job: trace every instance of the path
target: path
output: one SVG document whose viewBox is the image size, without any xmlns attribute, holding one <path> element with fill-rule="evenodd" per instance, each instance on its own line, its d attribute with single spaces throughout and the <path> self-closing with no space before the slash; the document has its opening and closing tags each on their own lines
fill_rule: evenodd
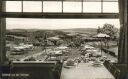
<svg viewBox="0 0 128 79">
<path fill-rule="evenodd" d="M 77 66 L 79 67 L 73 67 L 69 69 L 63 68 L 62 67 L 61 79 L 115 79 L 112 75 L 103 65 L 99 67 L 95 67 L 91 65 L 93 64 L 89 63 L 81 63 Z"/>
</svg>

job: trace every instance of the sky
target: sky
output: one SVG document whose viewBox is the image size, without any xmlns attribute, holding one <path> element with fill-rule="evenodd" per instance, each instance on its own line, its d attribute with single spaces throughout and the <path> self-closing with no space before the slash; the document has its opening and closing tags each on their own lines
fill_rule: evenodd
<svg viewBox="0 0 128 79">
<path fill-rule="evenodd" d="M 8 18 L 7 17 L 6 22 L 7 29 L 62 29 L 79 28 L 98 28 L 98 26 L 102 27 L 104 25 L 102 24 L 108 23 L 114 25 L 118 28 L 120 27 L 119 19 L 27 19 L 22 19 Z M 41 12 L 42 10 L 42 3 L 38 1 L 36 2 L 29 1 L 25 1 L 24 3 L 23 10 L 25 12 Z M 62 7 L 61 2 L 57 2 L 49 1 L 51 2 L 45 1 L 43 4 L 43 11 L 46 12 L 61 12 L 62 10 L 61 5 Z M 77 13 L 81 12 L 81 3 L 79 2 L 64 2 L 63 11 L 66 12 L 77 12 Z M 99 12 L 101 11 L 101 7 L 100 2 L 85 2 L 83 5 L 83 12 Z M 21 12 L 21 4 L 20 0 L 19 2 L 11 1 L 13 2 L 7 1 L 6 6 L 6 11 L 9 12 Z M 118 12 L 118 4 L 114 2 L 109 3 L 105 2 L 104 3 L 103 8 L 103 12 Z"/>
<path fill-rule="evenodd" d="M 7 18 L 6 21 L 7 19 L 6 27 L 7 25 L 7 29 L 63 29 L 78 28 L 98 28 L 98 26 L 102 27 L 104 23 L 105 24 L 106 23 L 111 24 L 118 28 L 120 27 L 119 19 L 21 19 Z"/>
</svg>

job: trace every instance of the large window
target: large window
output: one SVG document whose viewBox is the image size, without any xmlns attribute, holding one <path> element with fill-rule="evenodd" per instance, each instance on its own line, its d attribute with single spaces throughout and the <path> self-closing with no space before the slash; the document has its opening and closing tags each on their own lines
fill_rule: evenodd
<svg viewBox="0 0 128 79">
<path fill-rule="evenodd" d="M 68 49 L 60 49 L 64 46 L 65 47 L 69 46 L 70 48 L 70 45 L 73 46 L 72 43 L 75 44 L 78 44 L 78 46 L 89 44 L 94 45 L 98 44 L 99 47 L 101 43 L 97 42 L 90 42 L 92 41 L 87 42 L 86 40 L 88 39 L 92 39 L 98 32 L 99 27 L 101 28 L 106 25 L 105 24 L 114 26 L 114 27 L 119 29 L 120 26 L 119 19 L 30 19 L 28 18 L 24 19 L 18 18 L 20 19 L 12 18 L 7 18 L 6 21 L 7 30 L 7 34 L 6 36 L 7 38 L 6 43 L 7 41 L 6 46 L 11 49 L 8 49 L 7 52 L 7 58 L 8 56 L 9 60 L 22 61 L 44 61 L 47 55 L 54 54 L 59 51 L 59 52 L 63 50 L 68 51 Z M 111 44 L 114 45 L 114 48 L 110 50 L 112 50 L 116 51 L 116 56 L 117 54 L 117 43 L 119 42 L 115 41 L 110 41 L 109 44 L 111 47 Z M 53 58 L 53 60 L 55 59 L 55 55 L 52 55 L 52 58 L 47 59 L 48 61 Z M 71 49 L 74 49 L 74 51 L 78 51 L 73 48 L 75 47 L 71 47 Z M 78 55 L 78 53 L 76 54 L 72 54 L 74 55 L 73 57 Z M 118 36 L 118 31 L 117 33 L 117 38 Z M 78 49 L 80 49 L 79 48 L 75 48 Z M 65 56 L 65 55 L 66 54 L 62 55 Z M 103 44 L 104 46 L 104 41 Z M 71 56 L 73 55 L 68 55 Z M 77 45 L 76 46 L 77 47 Z"/>
<path fill-rule="evenodd" d="M 22 17 L 29 16 L 27 15 L 17 15 L 17 18 L 6 18 L 6 31 L 7 29 L 6 36 L 7 40 L 6 41 L 7 52 L 7 56 L 9 60 L 26 61 L 40 61 L 38 60 L 44 61 L 48 56 L 52 57 L 47 59 L 47 60 L 51 60 L 53 57 L 53 60 L 60 58 L 56 53 L 62 54 L 62 49 L 58 49 L 64 47 L 73 49 L 74 47 L 78 49 L 82 47 L 87 44 L 93 46 L 95 46 L 100 49 L 100 43 L 98 42 L 93 42 L 89 40 L 97 40 L 93 37 L 97 34 L 101 32 L 101 33 L 105 33 L 109 34 L 110 30 L 107 31 L 103 29 L 104 26 L 109 27 L 109 26 L 113 28 L 116 33 L 115 35 L 109 35 L 116 41 L 111 41 L 108 43 L 105 41 L 109 41 L 107 40 L 104 41 L 106 42 L 102 42 L 104 47 L 105 46 L 114 46 L 110 44 L 114 44 L 115 48 L 109 50 L 117 50 L 118 37 L 119 35 L 118 30 L 120 26 L 119 25 L 119 20 L 118 18 L 114 19 L 114 18 L 105 19 L 105 17 L 109 17 L 109 15 L 105 16 L 104 19 L 100 19 L 100 14 L 117 14 L 119 13 L 118 8 L 118 4 L 117 0 L 68 0 L 60 1 L 62 0 L 54 1 L 49 1 L 46 0 L 42 1 L 6 1 L 6 11 L 7 13 L 12 12 L 13 16 L 14 16 L 13 12 L 16 13 L 29 13 L 34 15 L 34 13 L 38 15 L 41 14 L 41 16 L 49 16 L 49 18 L 35 19 L 31 17 L 32 18 L 18 18 L 18 16 Z M 99 14 L 99 18 L 78 19 L 74 18 L 67 19 L 63 17 L 62 19 L 55 19 L 57 18 L 48 19 L 51 17 L 55 17 L 51 14 L 57 13 L 63 15 L 65 12 L 65 16 L 66 16 L 70 17 L 69 13 L 71 14 L 75 13 L 78 14 L 77 17 L 81 17 L 84 15 L 93 13 L 94 15 L 92 16 L 98 16 Z M 69 57 L 72 56 L 80 56 L 81 53 L 77 54 L 73 53 L 74 54 L 69 54 Z M 76 52 L 81 52 L 81 51 L 76 50 L 71 51 L 71 52 L 75 51 Z M 64 54 L 60 56 L 64 56 L 68 55 L 68 54 Z M 65 48 L 65 52 L 70 52 L 66 49 Z M 57 15 L 55 16 L 59 17 L 61 16 Z M 47 13 L 52 13 L 48 15 L 47 14 Z M 74 16 L 75 18 L 75 15 L 71 15 Z M 98 52 L 100 52 L 99 49 Z M 91 15 L 86 15 L 89 16 Z"/>
</svg>

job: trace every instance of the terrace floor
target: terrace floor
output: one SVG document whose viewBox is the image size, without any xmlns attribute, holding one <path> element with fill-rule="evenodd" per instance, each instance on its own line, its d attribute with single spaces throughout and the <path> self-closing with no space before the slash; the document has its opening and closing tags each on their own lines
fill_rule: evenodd
<svg viewBox="0 0 128 79">
<path fill-rule="evenodd" d="M 62 68 L 61 77 L 61 79 L 115 79 L 113 75 L 106 69 L 104 65 L 103 65 L 99 67 L 95 67 L 91 64 L 93 63 L 81 63 L 77 66 L 74 66 L 68 69 L 69 68 Z"/>
</svg>

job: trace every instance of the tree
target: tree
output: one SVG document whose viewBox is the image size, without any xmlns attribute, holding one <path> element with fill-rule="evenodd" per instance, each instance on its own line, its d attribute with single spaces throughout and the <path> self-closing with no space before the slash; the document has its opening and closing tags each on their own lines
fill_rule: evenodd
<svg viewBox="0 0 128 79">
<path fill-rule="evenodd" d="M 119 33 L 119 31 L 114 25 L 110 24 L 106 24 L 108 23 L 104 24 L 102 28 L 98 28 L 98 32 L 97 30 L 98 33 L 103 33 L 108 35 L 112 38 L 117 38 Z"/>
</svg>

